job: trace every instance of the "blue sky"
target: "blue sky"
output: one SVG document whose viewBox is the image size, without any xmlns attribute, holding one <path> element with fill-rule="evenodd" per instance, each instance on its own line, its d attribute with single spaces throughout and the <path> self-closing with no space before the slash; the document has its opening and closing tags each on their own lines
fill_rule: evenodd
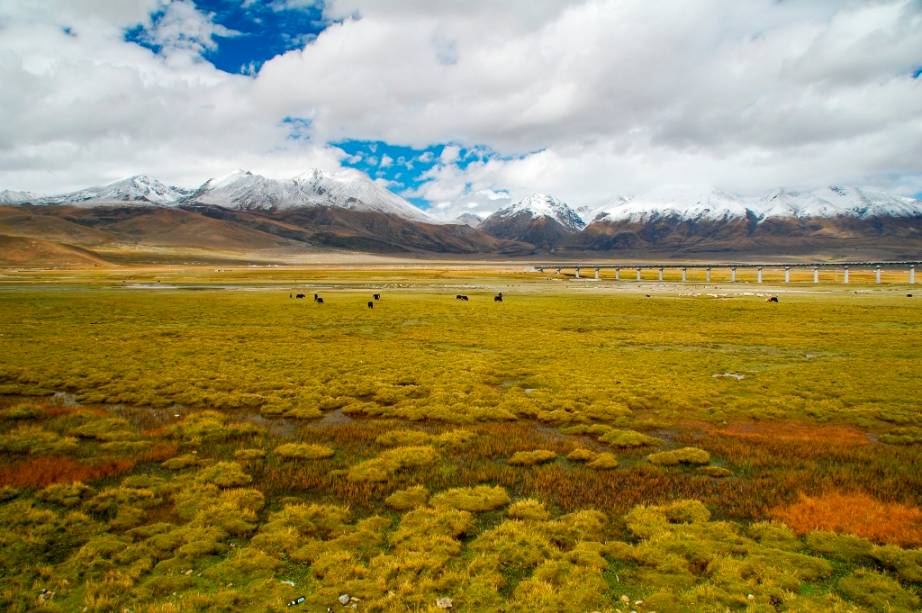
<svg viewBox="0 0 922 613">
<path fill-rule="evenodd" d="M 482 163 L 492 159 L 509 159 L 486 147 L 464 147 L 453 143 L 437 144 L 422 148 L 390 144 L 382 141 L 356 140 L 348 140 L 331 143 L 346 152 L 347 157 L 341 161 L 344 166 L 361 170 L 374 179 L 385 182 L 386 186 L 393 191 L 403 195 L 410 201 L 422 208 L 428 208 L 432 203 L 414 195 L 420 186 L 429 179 L 433 170 L 440 166 L 451 165 L 463 171 L 474 163 Z M 470 190 L 471 186 L 466 184 L 466 189 Z"/>
<path fill-rule="evenodd" d="M 204 50 L 203 57 L 220 70 L 231 73 L 250 74 L 258 70 L 265 61 L 287 51 L 304 47 L 330 24 L 323 18 L 323 1 L 292 6 L 283 0 L 265 2 L 261 0 L 249 3 L 235 0 L 196 0 L 195 5 L 198 9 L 211 15 L 213 22 L 235 33 L 228 36 L 215 36 L 216 48 Z M 159 46 L 145 40 L 143 27 L 137 26 L 126 31 L 126 39 L 159 52 Z M 164 11 L 159 11 L 151 16 L 154 28 L 164 15 Z"/>
</svg>

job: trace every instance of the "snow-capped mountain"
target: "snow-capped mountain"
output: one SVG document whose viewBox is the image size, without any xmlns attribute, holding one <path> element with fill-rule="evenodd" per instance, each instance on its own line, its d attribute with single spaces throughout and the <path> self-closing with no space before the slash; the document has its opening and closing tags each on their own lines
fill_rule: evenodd
<svg viewBox="0 0 922 613">
<path fill-rule="evenodd" d="M 779 190 L 757 197 L 745 197 L 715 188 L 687 187 L 658 188 L 600 210 L 593 223 L 565 244 L 569 249 L 591 251 L 631 251 L 639 253 L 717 253 L 766 254 L 825 253 L 844 250 L 863 253 L 888 253 L 900 258 L 915 257 L 922 249 L 922 202 L 870 189 L 834 186 L 806 192 Z"/>
<path fill-rule="evenodd" d="M 483 220 L 478 228 L 497 238 L 527 242 L 540 248 L 551 250 L 565 238 L 582 230 L 585 226 L 583 219 L 569 206 L 553 197 L 543 194 L 534 194 L 508 207 L 499 210 Z"/>
<path fill-rule="evenodd" d="M 488 218 L 494 222 L 522 217 L 534 219 L 548 218 L 560 224 L 565 228 L 576 232 L 586 226 L 585 222 L 579 214 L 563 202 L 551 196 L 545 194 L 535 193 L 512 205 L 496 212 Z"/>
<path fill-rule="evenodd" d="M 90 187 L 74 192 L 56 195 L 33 198 L 27 201 L 38 204 L 72 204 L 93 205 L 115 203 L 133 202 L 166 206 L 175 204 L 188 195 L 189 191 L 182 188 L 167 185 L 152 177 L 144 175 L 136 175 L 106 185 Z"/>
<path fill-rule="evenodd" d="M 0 204 L 20 204 L 25 202 L 29 202 L 40 197 L 39 195 L 28 191 L 4 190 L 0 190 Z"/>
<path fill-rule="evenodd" d="M 875 217 L 910 217 L 922 215 L 922 203 L 913 199 L 866 188 L 831 186 L 807 192 L 799 192 L 779 189 L 762 196 L 746 197 L 712 187 L 690 186 L 669 186 L 654 189 L 595 211 L 596 219 L 610 222 L 630 222 L 641 223 L 670 218 L 683 220 L 715 222 L 747 218 L 759 223 L 769 219 L 784 218 L 799 219 L 845 217 L 864 219 Z"/>
<path fill-rule="evenodd" d="M 622 221 L 645 222 L 661 218 L 674 217 L 699 220 L 703 219 L 715 221 L 746 216 L 748 206 L 741 197 L 715 188 L 694 186 L 667 186 L 653 189 L 632 198 L 622 199 L 609 206 L 596 210 L 596 217 L 611 222 Z"/>
<path fill-rule="evenodd" d="M 754 214 L 763 219 L 775 217 L 818 218 L 848 216 L 864 219 L 874 217 L 909 217 L 922 215 L 922 203 L 914 199 L 867 188 L 831 186 L 803 193 L 781 190 L 777 190 L 756 200 L 751 208 Z"/>
<path fill-rule="evenodd" d="M 479 227 L 483 220 L 478 216 L 474 214 L 470 213 L 462 213 L 454 219 L 451 223 L 466 225 L 475 228 Z"/>
<path fill-rule="evenodd" d="M 345 169 L 331 174 L 317 169 L 311 169 L 290 179 L 274 180 L 247 171 L 239 170 L 223 177 L 208 180 L 185 200 L 192 203 L 216 205 L 228 208 L 266 210 L 289 209 L 303 207 L 334 207 L 357 211 L 371 211 L 395 215 L 413 221 L 432 223 L 432 219 L 425 213 L 402 198 L 377 184 L 360 171 Z"/>
</svg>

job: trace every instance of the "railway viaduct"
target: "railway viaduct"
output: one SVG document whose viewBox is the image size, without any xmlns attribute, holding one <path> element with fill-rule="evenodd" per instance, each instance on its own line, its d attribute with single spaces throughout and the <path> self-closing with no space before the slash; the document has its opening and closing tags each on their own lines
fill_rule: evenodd
<svg viewBox="0 0 922 613">
<path fill-rule="evenodd" d="M 737 283 L 737 272 L 741 269 L 756 269 L 756 283 L 762 283 L 765 270 L 784 270 L 784 283 L 791 283 L 791 269 L 805 269 L 812 270 L 812 283 L 820 283 L 820 270 L 830 270 L 841 271 L 843 283 L 848 284 L 850 270 L 873 270 L 876 284 L 881 284 L 881 270 L 905 270 L 908 284 L 916 284 L 916 267 L 922 265 L 921 261 L 892 261 L 787 263 L 667 263 L 624 264 L 612 263 L 539 263 L 534 265 L 535 270 L 542 272 L 547 269 L 555 270 L 559 275 L 562 270 L 575 270 L 575 278 L 580 279 L 582 270 L 594 270 L 594 279 L 601 279 L 601 270 L 615 270 L 615 281 L 622 281 L 622 270 L 634 271 L 636 280 L 640 282 L 642 270 L 657 270 L 659 281 L 663 281 L 666 269 L 681 271 L 681 282 L 688 282 L 688 270 L 705 270 L 705 283 L 711 283 L 712 271 L 722 269 L 730 271 L 730 283 Z"/>
</svg>

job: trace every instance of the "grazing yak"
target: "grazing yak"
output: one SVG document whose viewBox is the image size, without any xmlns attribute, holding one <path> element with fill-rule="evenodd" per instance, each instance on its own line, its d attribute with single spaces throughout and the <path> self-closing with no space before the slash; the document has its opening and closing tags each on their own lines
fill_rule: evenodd
<svg viewBox="0 0 922 613">
<path fill-rule="evenodd" d="M 468 296 L 464 295 L 456 295 L 456 300 L 463 301 L 467 301 L 469 300 Z"/>
<path fill-rule="evenodd" d="M 778 303 L 779 301 L 778 297 L 776 296 L 772 296 L 766 301 L 769 302 Z"/>
<path fill-rule="evenodd" d="M 502 293 L 500 293 L 495 296 L 494 297 L 494 302 L 503 302 L 503 298 Z"/>
<path fill-rule="evenodd" d="M 375 293 L 374 295 L 373 293 L 373 298 L 375 301 L 380 300 L 381 296 L 381 294 L 379 293 Z"/>
<path fill-rule="evenodd" d="M 315 302 L 319 304 L 324 304 L 324 299 L 321 297 L 317 297 L 319 298 L 316 298 Z"/>
<path fill-rule="evenodd" d="M 305 298 L 305 294 L 303 294 L 299 293 L 295 295 L 296 300 L 297 299 L 303 299 Z"/>
<path fill-rule="evenodd" d="M 373 301 L 369 301 L 368 303 L 367 301 L 367 306 L 369 309 L 373 309 L 374 307 L 374 303 Z"/>
</svg>

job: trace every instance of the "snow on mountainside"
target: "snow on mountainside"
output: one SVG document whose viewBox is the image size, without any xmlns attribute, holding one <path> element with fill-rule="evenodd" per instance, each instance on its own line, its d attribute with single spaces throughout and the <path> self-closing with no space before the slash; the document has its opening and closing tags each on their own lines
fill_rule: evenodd
<svg viewBox="0 0 922 613">
<path fill-rule="evenodd" d="M 402 198 L 382 187 L 357 170 L 347 169 L 328 174 L 316 168 L 286 180 L 274 180 L 246 171 L 239 170 L 220 178 L 208 180 L 188 198 L 189 202 L 244 209 L 277 209 L 318 206 L 336 207 L 359 211 L 370 211 L 391 214 L 417 222 L 434 223 L 428 215 Z"/>
<path fill-rule="evenodd" d="M 107 203 L 126 202 L 136 202 L 159 205 L 173 205 L 189 194 L 188 190 L 173 186 L 169 186 L 152 177 L 141 175 L 136 175 L 106 185 L 92 187 L 70 193 L 36 198 L 29 201 L 39 204 L 86 204 L 90 205 Z"/>
<path fill-rule="evenodd" d="M 465 225 L 475 228 L 479 227 L 483 220 L 478 216 L 474 214 L 470 213 L 463 213 L 456 217 L 451 223 Z"/>
<path fill-rule="evenodd" d="M 0 190 L 0 204 L 18 204 L 31 201 L 39 197 L 39 195 L 32 192 L 11 190 Z"/>
<path fill-rule="evenodd" d="M 748 217 L 761 221 L 772 218 L 827 218 L 847 216 L 863 219 L 874 217 L 905 217 L 922 216 L 922 201 L 865 188 L 832 186 L 808 192 L 777 190 L 763 196 L 748 198 L 714 188 L 693 186 L 670 186 L 657 188 L 596 211 L 596 218 L 610 222 L 647 222 L 664 218 L 675 218 L 697 221 L 723 221 Z"/>
<path fill-rule="evenodd" d="M 597 216 L 602 216 L 608 221 L 627 221 L 642 222 L 667 217 L 675 217 L 700 220 L 719 220 L 746 216 L 747 207 L 742 198 L 724 191 L 707 187 L 685 186 L 667 186 L 654 189 L 597 211 Z"/>
<path fill-rule="evenodd" d="M 494 223 L 514 218 L 527 216 L 536 219 L 547 217 L 559 223 L 569 230 L 577 231 L 582 229 L 586 224 L 580 215 L 566 204 L 556 198 L 544 194 L 536 193 L 510 206 L 496 212 L 487 219 Z"/>
<path fill-rule="evenodd" d="M 922 202 L 911 198 L 899 196 L 876 190 L 864 188 L 831 186 L 805 193 L 790 192 L 783 190 L 778 190 L 757 200 L 752 210 L 763 218 L 776 217 L 794 217 L 798 218 L 848 216 L 862 218 L 890 216 L 895 217 L 909 217 L 922 215 Z"/>
</svg>

